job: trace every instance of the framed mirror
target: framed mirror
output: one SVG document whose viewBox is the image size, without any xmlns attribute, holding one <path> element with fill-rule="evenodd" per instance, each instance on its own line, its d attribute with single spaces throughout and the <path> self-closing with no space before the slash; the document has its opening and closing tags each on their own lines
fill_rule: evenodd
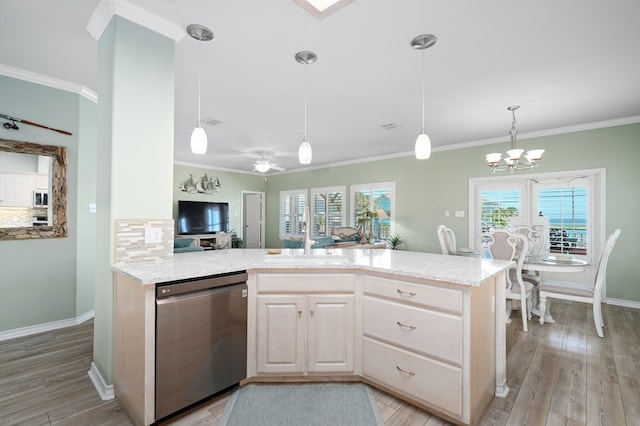
<svg viewBox="0 0 640 426">
<path fill-rule="evenodd" d="M 64 238 L 68 236 L 67 217 L 67 151 L 66 147 L 40 144 L 29 142 L 9 140 L 0 138 L 0 151 L 50 157 L 51 166 L 49 203 L 51 207 L 51 217 L 46 226 L 19 227 L 0 227 L 0 240 L 17 240 L 51 238 Z M 0 187 L 0 193 L 6 189 Z"/>
</svg>

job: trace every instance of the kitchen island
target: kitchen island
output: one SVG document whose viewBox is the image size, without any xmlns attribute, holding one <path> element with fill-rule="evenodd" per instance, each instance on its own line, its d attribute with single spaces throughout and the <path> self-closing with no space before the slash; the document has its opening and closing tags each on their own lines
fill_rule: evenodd
<svg viewBox="0 0 640 426">
<path fill-rule="evenodd" d="M 314 250 L 313 255 L 305 256 L 301 250 L 283 250 L 276 255 L 257 249 L 234 249 L 208 252 L 183 253 L 166 260 L 153 263 L 114 266 L 116 323 L 115 393 L 136 425 L 154 423 L 155 349 L 155 288 L 161 283 L 195 279 L 244 270 L 248 271 L 247 381 L 321 380 L 362 380 L 459 424 L 476 424 L 494 395 L 506 396 L 505 296 L 505 272 L 512 262 L 401 251 L 352 249 Z"/>
</svg>

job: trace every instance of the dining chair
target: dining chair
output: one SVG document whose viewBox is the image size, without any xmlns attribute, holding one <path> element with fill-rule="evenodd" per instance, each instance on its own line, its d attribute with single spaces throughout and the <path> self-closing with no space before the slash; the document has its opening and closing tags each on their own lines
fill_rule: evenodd
<svg viewBox="0 0 640 426">
<path fill-rule="evenodd" d="M 601 253 L 596 270 L 594 282 L 592 284 L 588 284 L 551 280 L 545 280 L 538 286 L 540 307 L 540 324 L 544 325 L 544 317 L 547 307 L 547 298 L 551 298 L 593 304 L 593 315 L 597 333 L 599 337 L 603 337 L 603 328 L 604 324 L 602 316 L 601 303 L 601 294 L 606 275 L 606 270 L 609 256 L 621 232 L 621 229 L 616 229 L 608 238 Z"/>
<path fill-rule="evenodd" d="M 484 246 L 493 259 L 502 260 L 516 261 L 516 266 L 510 269 L 507 275 L 507 281 L 506 298 L 510 300 L 520 300 L 523 327 L 524 332 L 528 332 L 528 325 L 527 321 L 531 319 L 532 306 L 533 284 L 523 280 L 522 273 L 522 267 L 529 249 L 529 241 L 524 235 L 517 233 L 512 233 L 502 229 L 495 229 L 488 232 L 481 234 L 479 238 L 479 246 Z M 510 322 L 511 309 L 508 303 L 508 321 Z"/>
<path fill-rule="evenodd" d="M 456 241 L 454 232 L 449 228 L 444 225 L 439 225 L 437 229 L 437 234 L 440 245 L 443 255 L 456 255 Z"/>
<path fill-rule="evenodd" d="M 542 254 L 545 242 L 544 234 L 540 230 L 535 228 L 535 226 L 523 226 L 525 225 L 516 227 L 516 232 L 525 235 L 529 240 L 530 244 L 530 248 L 529 252 L 533 255 L 540 255 Z"/>
<path fill-rule="evenodd" d="M 529 241 L 529 248 L 528 255 L 540 255 L 544 244 L 544 235 L 540 231 L 528 226 L 516 226 L 516 232 L 526 236 Z M 539 274 L 526 270 L 522 270 L 522 276 L 523 280 L 528 282 L 537 287 L 541 281 Z"/>
</svg>

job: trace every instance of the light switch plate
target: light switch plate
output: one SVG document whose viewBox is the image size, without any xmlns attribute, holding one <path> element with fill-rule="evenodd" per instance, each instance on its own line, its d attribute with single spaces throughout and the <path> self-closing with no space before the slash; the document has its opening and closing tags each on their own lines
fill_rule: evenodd
<svg viewBox="0 0 640 426">
<path fill-rule="evenodd" d="M 162 239 L 162 228 L 148 227 L 146 228 L 145 229 L 145 244 L 154 244 L 161 243 Z"/>
<path fill-rule="evenodd" d="M 464 217 L 464 211 L 455 211 L 455 217 Z"/>
</svg>

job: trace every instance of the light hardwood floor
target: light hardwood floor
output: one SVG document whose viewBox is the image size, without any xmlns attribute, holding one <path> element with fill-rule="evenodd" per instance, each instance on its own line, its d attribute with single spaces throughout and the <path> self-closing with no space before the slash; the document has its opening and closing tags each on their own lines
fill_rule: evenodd
<svg viewBox="0 0 640 426">
<path fill-rule="evenodd" d="M 506 398 L 494 398 L 482 419 L 482 425 L 640 425 L 640 310 L 604 305 L 605 338 L 597 338 L 589 306 L 575 303 L 553 303 L 553 313 L 556 323 L 540 326 L 536 320 L 529 322 L 529 333 L 523 333 L 519 315 L 513 315 L 513 323 L 507 326 L 508 366 L 507 370 L 510 393 Z M 75 327 L 0 342 L 0 425 L 131 425 L 130 421 L 117 400 L 100 401 L 87 375 L 92 357 L 93 321 Z M 449 423 L 375 389 L 376 402 L 386 425 L 442 425 Z M 180 417 L 164 423 L 164 425 L 217 425 L 224 411 L 227 396 L 203 404 Z"/>
</svg>

